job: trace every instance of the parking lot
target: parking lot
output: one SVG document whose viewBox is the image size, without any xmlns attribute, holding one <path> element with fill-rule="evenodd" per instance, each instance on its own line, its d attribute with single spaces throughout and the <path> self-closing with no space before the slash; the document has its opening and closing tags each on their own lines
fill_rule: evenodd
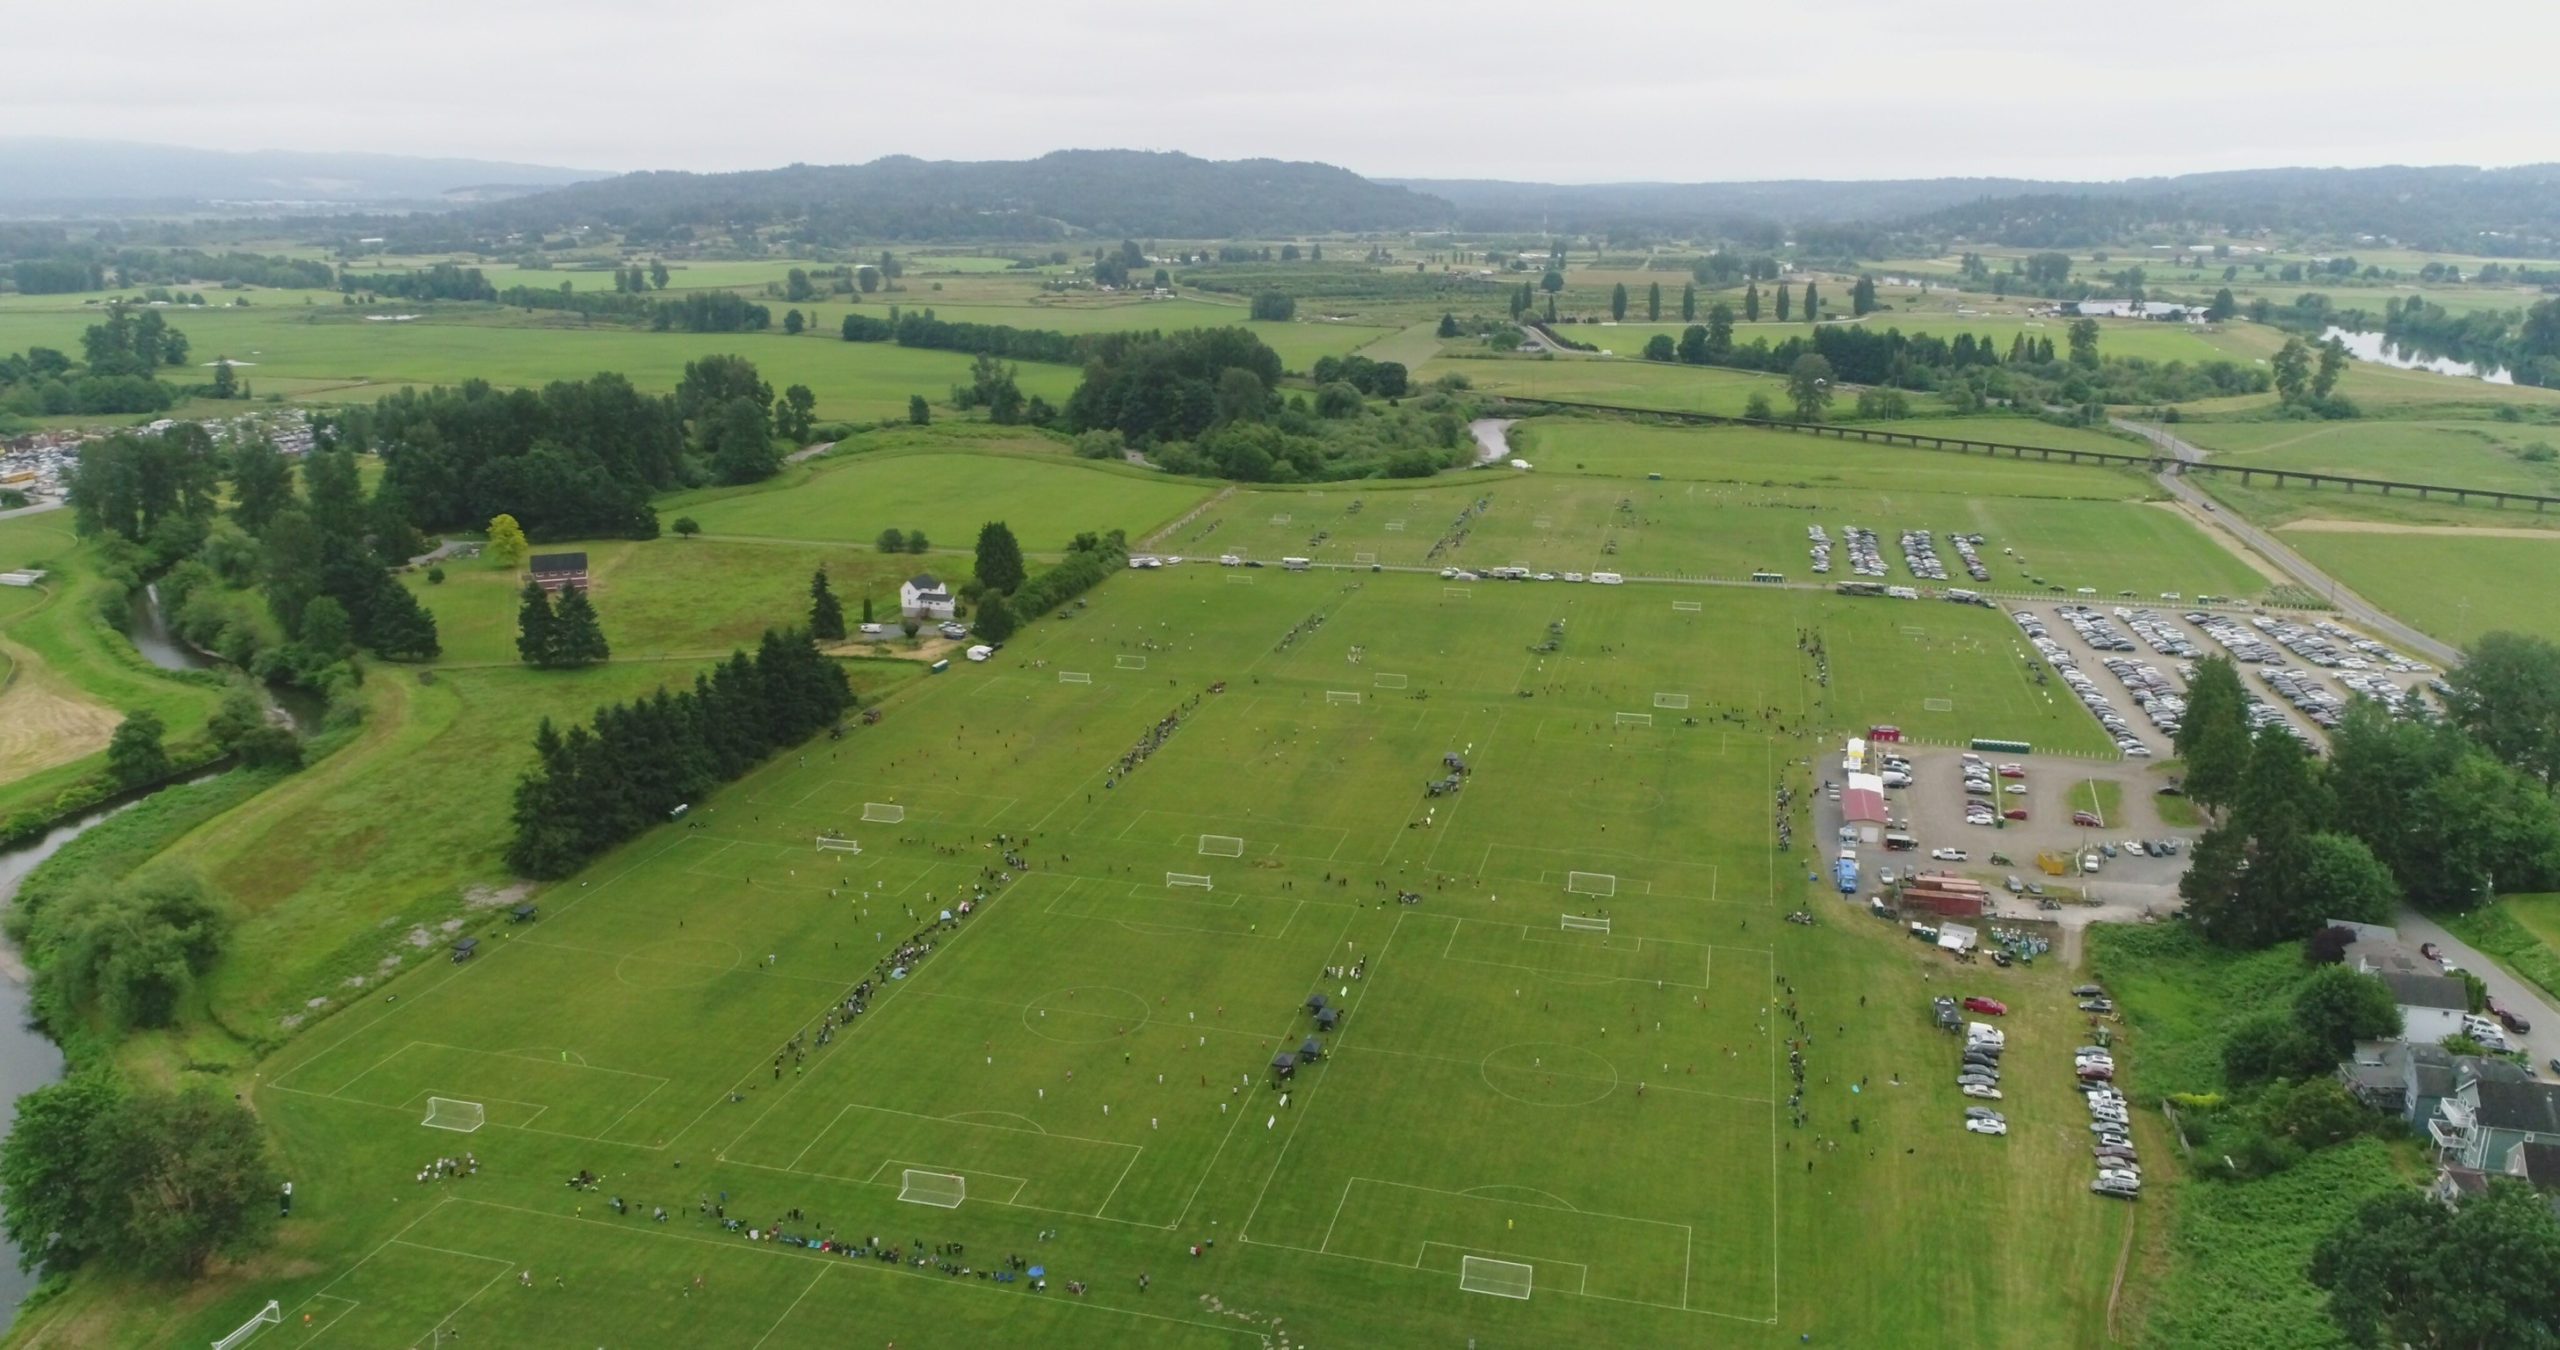
<svg viewBox="0 0 2560 1350">
<path fill-rule="evenodd" d="M 2412 699 L 2436 675 L 2431 667 L 2332 620 L 2303 620 L 2120 599 L 2112 604 L 2087 599 L 2006 607 L 2019 631 L 2022 658 L 2045 664 L 2055 695 L 2082 700 L 2132 758 L 2167 759 L 2194 663 L 2207 655 L 2226 654 L 2235 659 L 2252 702 L 2252 722 L 2279 722 L 2315 748 L 2356 693 L 2391 701 Z"/>
</svg>

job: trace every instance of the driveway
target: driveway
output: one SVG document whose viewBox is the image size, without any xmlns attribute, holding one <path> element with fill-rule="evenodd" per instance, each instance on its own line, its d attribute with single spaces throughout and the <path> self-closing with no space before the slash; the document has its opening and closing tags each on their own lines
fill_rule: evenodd
<svg viewBox="0 0 2560 1350">
<path fill-rule="evenodd" d="M 2545 1072 L 2549 1060 L 2560 1053 L 2560 1014 L 2538 989 L 2503 968 L 2489 957 L 2457 939 L 2443 927 L 2414 909 L 2403 909 L 2394 922 L 2403 940 L 2413 946 L 2431 941 L 2464 970 L 2479 976 L 2493 998 L 2530 1021 L 2534 1030 L 2522 1036 L 2509 1032 L 2510 1045 L 2525 1051 L 2537 1074 Z"/>
</svg>

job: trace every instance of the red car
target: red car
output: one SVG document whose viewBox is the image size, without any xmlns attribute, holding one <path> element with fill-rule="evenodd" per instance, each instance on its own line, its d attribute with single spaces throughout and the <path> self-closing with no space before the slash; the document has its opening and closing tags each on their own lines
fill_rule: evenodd
<svg viewBox="0 0 2560 1350">
<path fill-rule="evenodd" d="M 2103 822 L 2095 813 L 2083 811 L 2073 813 L 2072 823 L 2077 827 L 2090 828 L 2103 828 Z"/>
<path fill-rule="evenodd" d="M 2012 808 L 2003 813 L 2008 820 L 2023 822 L 2029 820 L 2029 812 L 2022 808 Z"/>
<path fill-rule="evenodd" d="M 1975 996 L 1963 999 L 1963 1007 L 1970 1011 L 1994 1016 L 2003 1015 L 2008 1011 L 2004 1003 L 1992 999 Z"/>
</svg>

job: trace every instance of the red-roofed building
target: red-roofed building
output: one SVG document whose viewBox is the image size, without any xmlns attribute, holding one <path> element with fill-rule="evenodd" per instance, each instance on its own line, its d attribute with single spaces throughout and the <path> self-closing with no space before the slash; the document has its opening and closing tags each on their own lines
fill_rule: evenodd
<svg viewBox="0 0 2560 1350">
<path fill-rule="evenodd" d="M 1880 841 L 1889 819 L 1881 777 L 1868 773 L 1853 773 L 1848 776 L 1842 803 L 1844 824 L 1855 829 L 1861 842 L 1874 843 Z"/>
</svg>

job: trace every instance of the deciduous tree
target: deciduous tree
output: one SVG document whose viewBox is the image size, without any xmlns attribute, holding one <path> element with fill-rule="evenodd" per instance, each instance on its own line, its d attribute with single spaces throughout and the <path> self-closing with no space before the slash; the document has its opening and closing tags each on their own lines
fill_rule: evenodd
<svg viewBox="0 0 2560 1350">
<path fill-rule="evenodd" d="M 487 529 L 488 539 L 484 552 L 492 564 L 510 569 L 522 563 L 528 555 L 529 543 L 524 532 L 513 515 L 501 514 L 492 518 Z"/>
</svg>

